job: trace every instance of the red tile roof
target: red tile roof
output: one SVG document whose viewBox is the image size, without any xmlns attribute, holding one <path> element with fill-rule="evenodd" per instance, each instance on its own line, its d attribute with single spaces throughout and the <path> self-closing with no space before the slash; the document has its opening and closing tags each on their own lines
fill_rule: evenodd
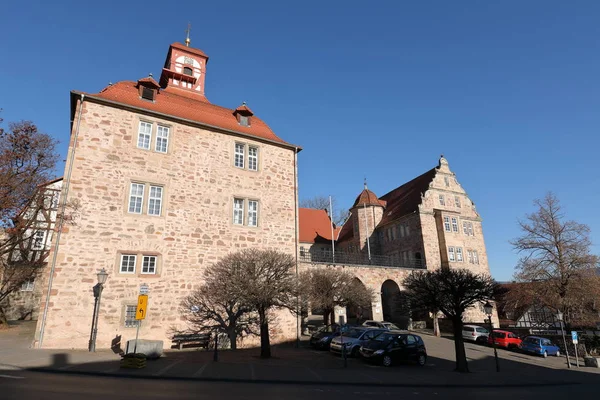
<svg viewBox="0 0 600 400">
<path fill-rule="evenodd" d="M 375 205 L 385 207 L 387 202 L 381 200 L 371 191 L 366 188 L 358 195 L 352 207 L 367 205 L 367 206 L 371 205 Z"/>
<path fill-rule="evenodd" d="M 170 47 L 176 48 L 190 53 L 193 54 L 201 56 L 207 59 L 209 58 L 202 50 L 191 47 L 189 47 L 181 43 L 177 42 L 170 44 Z"/>
<path fill-rule="evenodd" d="M 421 203 L 421 195 L 425 193 L 428 189 L 430 184 L 435 176 L 437 168 L 434 168 L 382 196 L 381 199 L 387 201 L 387 206 L 382 218 L 378 226 L 382 226 L 414 211 L 418 211 L 418 207 Z"/>
<path fill-rule="evenodd" d="M 337 239 L 339 243 L 351 240 L 354 238 L 354 230 L 353 223 L 351 218 L 348 218 L 344 224 L 340 229 L 340 232 Z"/>
<path fill-rule="evenodd" d="M 160 88 L 160 86 L 153 78 L 149 76 L 138 80 L 138 84 L 141 83 L 148 83 L 157 88 Z"/>
<path fill-rule="evenodd" d="M 299 241 L 303 243 L 314 243 L 318 242 L 331 241 L 331 222 L 326 210 L 313 209 L 307 208 L 299 208 Z M 340 228 L 335 226 L 334 231 L 334 237 L 337 238 Z"/>
<path fill-rule="evenodd" d="M 290 146 L 297 147 L 284 141 L 276 135 L 265 122 L 254 115 L 251 126 L 240 126 L 234 114 L 234 110 L 211 104 L 203 96 L 177 88 L 170 87 L 158 91 L 154 102 L 141 99 L 135 82 L 129 81 L 122 81 L 105 88 L 100 93 L 94 94 L 83 93 L 91 98 L 102 99 L 126 106 L 131 106 L 149 111 L 168 115 L 175 118 L 179 118 L 198 123 L 216 127 Z M 72 93 L 78 95 L 82 93 L 73 91 Z"/>
</svg>

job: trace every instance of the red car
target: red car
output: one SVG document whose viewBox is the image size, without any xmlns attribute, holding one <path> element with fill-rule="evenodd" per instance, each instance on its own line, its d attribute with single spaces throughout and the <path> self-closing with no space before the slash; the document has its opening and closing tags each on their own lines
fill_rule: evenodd
<svg viewBox="0 0 600 400">
<path fill-rule="evenodd" d="M 493 330 L 492 334 L 488 338 L 488 344 L 493 345 L 492 339 L 498 347 L 502 347 L 507 349 L 511 349 L 520 347 L 522 340 L 515 334 L 511 332 L 502 330 Z"/>
</svg>

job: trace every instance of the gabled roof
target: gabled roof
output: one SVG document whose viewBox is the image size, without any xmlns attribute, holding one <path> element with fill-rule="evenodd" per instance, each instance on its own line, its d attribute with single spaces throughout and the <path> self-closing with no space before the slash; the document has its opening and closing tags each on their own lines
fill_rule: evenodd
<svg viewBox="0 0 600 400">
<path fill-rule="evenodd" d="M 299 208 L 299 242 L 304 243 L 312 243 L 323 242 L 332 240 L 331 223 L 329 216 L 325 210 L 305 208 Z M 334 227 L 334 238 L 337 237 L 340 229 L 339 227 Z"/>
<path fill-rule="evenodd" d="M 369 206 L 374 205 L 379 206 L 386 207 L 386 202 L 381 200 L 371 191 L 365 187 L 365 188 L 357 197 L 352 207 L 352 208 L 365 205 Z"/>
<path fill-rule="evenodd" d="M 436 174 L 436 168 L 434 168 L 382 196 L 381 199 L 387 201 L 387 206 L 381 221 L 378 226 L 384 225 L 397 219 L 398 218 L 418 210 L 418 207 L 421 203 L 421 195 L 425 193 Z"/>
<path fill-rule="evenodd" d="M 177 42 L 170 44 L 170 47 L 179 49 L 180 50 L 188 52 L 192 54 L 198 55 L 207 59 L 209 58 L 202 50 L 195 48 L 187 46 L 184 44 Z"/>
<path fill-rule="evenodd" d="M 141 83 L 146 83 L 151 85 L 157 88 L 160 88 L 160 85 L 151 77 L 149 76 L 138 80 L 138 85 Z"/>
<path fill-rule="evenodd" d="M 291 147 L 299 147 L 288 143 L 277 136 L 264 121 L 254 115 L 251 126 L 240 126 L 234 114 L 234 110 L 211 104 L 202 96 L 197 96 L 193 93 L 187 93 L 183 90 L 169 87 L 158 92 L 154 102 L 145 100 L 140 97 L 136 82 L 130 81 L 122 81 L 107 87 L 97 94 L 91 94 L 74 91 L 70 92 L 78 97 L 81 93 L 92 99 L 104 100 L 116 105 L 128 106 L 152 113 L 158 113 L 176 119 L 182 119 L 187 121 L 205 125 L 209 127 L 219 128 L 241 134 L 270 141 Z M 72 114 L 76 103 L 76 99 L 72 99 Z"/>
</svg>

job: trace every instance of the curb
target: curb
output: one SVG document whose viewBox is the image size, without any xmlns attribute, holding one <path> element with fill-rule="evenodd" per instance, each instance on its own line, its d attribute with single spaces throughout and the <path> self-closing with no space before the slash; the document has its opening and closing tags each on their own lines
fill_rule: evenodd
<svg viewBox="0 0 600 400">
<path fill-rule="evenodd" d="M 523 383 L 491 384 L 458 384 L 420 383 L 396 383 L 362 382 L 322 381 L 310 381 L 308 380 L 300 381 L 285 379 L 280 380 L 274 379 L 248 379 L 226 378 L 179 377 L 171 377 L 139 375 L 81 371 L 60 370 L 40 367 L 42 368 L 32 368 L 22 369 L 25 371 L 69 375 L 92 376 L 143 380 L 144 379 L 175 381 L 204 382 L 238 383 L 253 384 L 267 384 L 290 385 L 315 386 L 345 386 L 368 387 L 399 387 L 422 388 L 510 388 L 533 387 L 549 387 L 580 385 L 585 383 L 572 381 L 543 383 Z"/>
</svg>

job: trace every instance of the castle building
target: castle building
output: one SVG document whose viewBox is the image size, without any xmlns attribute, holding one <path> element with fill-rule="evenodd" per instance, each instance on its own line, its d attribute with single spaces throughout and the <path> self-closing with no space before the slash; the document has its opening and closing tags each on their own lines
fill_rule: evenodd
<svg viewBox="0 0 600 400">
<path fill-rule="evenodd" d="M 158 82 L 151 76 L 110 85 L 96 94 L 71 91 L 71 133 L 62 193 L 61 204 L 76 200 L 81 204 L 78 221 L 57 232 L 50 259 L 57 259 L 46 268 L 52 280 L 42 298 L 36 337 L 38 347 L 87 348 L 94 303 L 92 291 L 98 270 L 103 268 L 109 273 L 102 295 L 98 326 L 97 348 L 109 348 L 113 339 L 120 337 L 122 342 L 135 337 L 137 324 L 135 313 L 140 284 L 147 284 L 150 290 L 147 316 L 140 328 L 140 337 L 169 341 L 170 328 L 182 328 L 179 307 L 181 300 L 203 281 L 203 269 L 232 251 L 251 247 L 275 249 L 295 255 L 297 210 L 296 158 L 300 148 L 281 139 L 245 104 L 233 109 L 212 104 L 207 98 L 205 87 L 208 57 L 203 51 L 189 46 L 189 40 L 186 44 L 174 43 L 169 46 L 165 63 Z M 277 328 L 295 338 L 296 319 L 287 313 L 279 319 Z"/>
</svg>

